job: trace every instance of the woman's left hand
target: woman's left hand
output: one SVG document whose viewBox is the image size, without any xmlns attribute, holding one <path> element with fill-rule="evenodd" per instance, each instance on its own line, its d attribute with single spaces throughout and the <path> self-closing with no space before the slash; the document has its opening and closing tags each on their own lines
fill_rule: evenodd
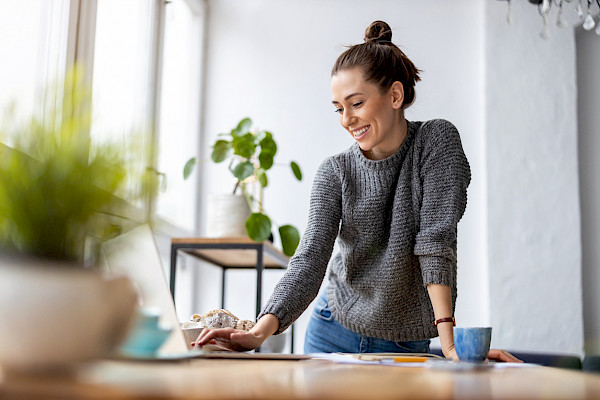
<svg viewBox="0 0 600 400">
<path fill-rule="evenodd" d="M 453 361 L 459 361 L 458 355 L 457 355 L 453 341 L 446 344 L 448 345 L 442 347 L 442 352 L 444 357 Z"/>
<path fill-rule="evenodd" d="M 511 354 L 504 350 L 494 349 L 490 349 L 487 356 L 488 360 L 504 362 L 508 362 L 523 363 L 523 361 L 517 358 Z"/>
</svg>

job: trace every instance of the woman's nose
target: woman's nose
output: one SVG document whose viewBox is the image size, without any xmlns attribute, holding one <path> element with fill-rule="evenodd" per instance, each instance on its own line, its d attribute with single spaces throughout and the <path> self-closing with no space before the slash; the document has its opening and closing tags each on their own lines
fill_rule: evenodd
<svg viewBox="0 0 600 400">
<path fill-rule="evenodd" d="M 342 124 L 345 128 L 349 128 L 354 120 L 354 116 L 351 112 L 345 111 L 342 115 Z"/>
</svg>

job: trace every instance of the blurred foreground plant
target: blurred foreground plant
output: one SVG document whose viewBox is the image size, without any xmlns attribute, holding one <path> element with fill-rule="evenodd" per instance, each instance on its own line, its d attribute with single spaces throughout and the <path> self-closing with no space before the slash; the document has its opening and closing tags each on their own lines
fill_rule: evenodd
<svg viewBox="0 0 600 400">
<path fill-rule="evenodd" d="M 9 133 L 9 128 L 0 126 L 0 251 L 23 254 L 52 259 L 75 261 L 72 265 L 82 265 L 85 257 L 94 262 L 97 255 L 92 245 L 92 254 L 86 254 L 86 239 L 91 237 L 101 240 L 109 237 L 114 227 L 106 211 L 116 204 L 123 201 L 116 196 L 123 188 L 128 174 L 134 172 L 126 166 L 126 149 L 108 142 L 96 143 L 90 141 L 91 113 L 91 91 L 83 82 L 84 68 L 77 67 L 66 74 L 65 82 L 56 87 L 64 87 L 64 96 L 57 96 L 57 104 L 44 113 L 44 118 L 33 116 L 28 123 Z"/>
</svg>

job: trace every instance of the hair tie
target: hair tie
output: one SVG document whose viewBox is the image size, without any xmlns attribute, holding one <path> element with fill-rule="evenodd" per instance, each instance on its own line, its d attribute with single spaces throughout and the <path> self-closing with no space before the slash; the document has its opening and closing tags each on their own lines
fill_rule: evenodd
<svg viewBox="0 0 600 400">
<path fill-rule="evenodd" d="M 367 38 L 365 37 L 364 39 L 365 43 L 372 43 L 385 45 L 386 44 L 392 44 L 392 41 L 378 38 Z"/>
</svg>

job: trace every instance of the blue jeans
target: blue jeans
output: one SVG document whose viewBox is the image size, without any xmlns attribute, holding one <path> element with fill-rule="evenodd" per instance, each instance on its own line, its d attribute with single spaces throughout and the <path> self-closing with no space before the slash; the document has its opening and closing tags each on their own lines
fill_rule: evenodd
<svg viewBox="0 0 600 400">
<path fill-rule="evenodd" d="M 326 289 L 318 299 L 308 325 L 305 337 L 304 349 L 304 353 L 384 353 L 429 353 L 430 340 L 424 340 L 401 342 L 395 342 L 373 337 L 364 336 L 354 332 L 344 327 L 333 318 L 326 296 Z"/>
</svg>

